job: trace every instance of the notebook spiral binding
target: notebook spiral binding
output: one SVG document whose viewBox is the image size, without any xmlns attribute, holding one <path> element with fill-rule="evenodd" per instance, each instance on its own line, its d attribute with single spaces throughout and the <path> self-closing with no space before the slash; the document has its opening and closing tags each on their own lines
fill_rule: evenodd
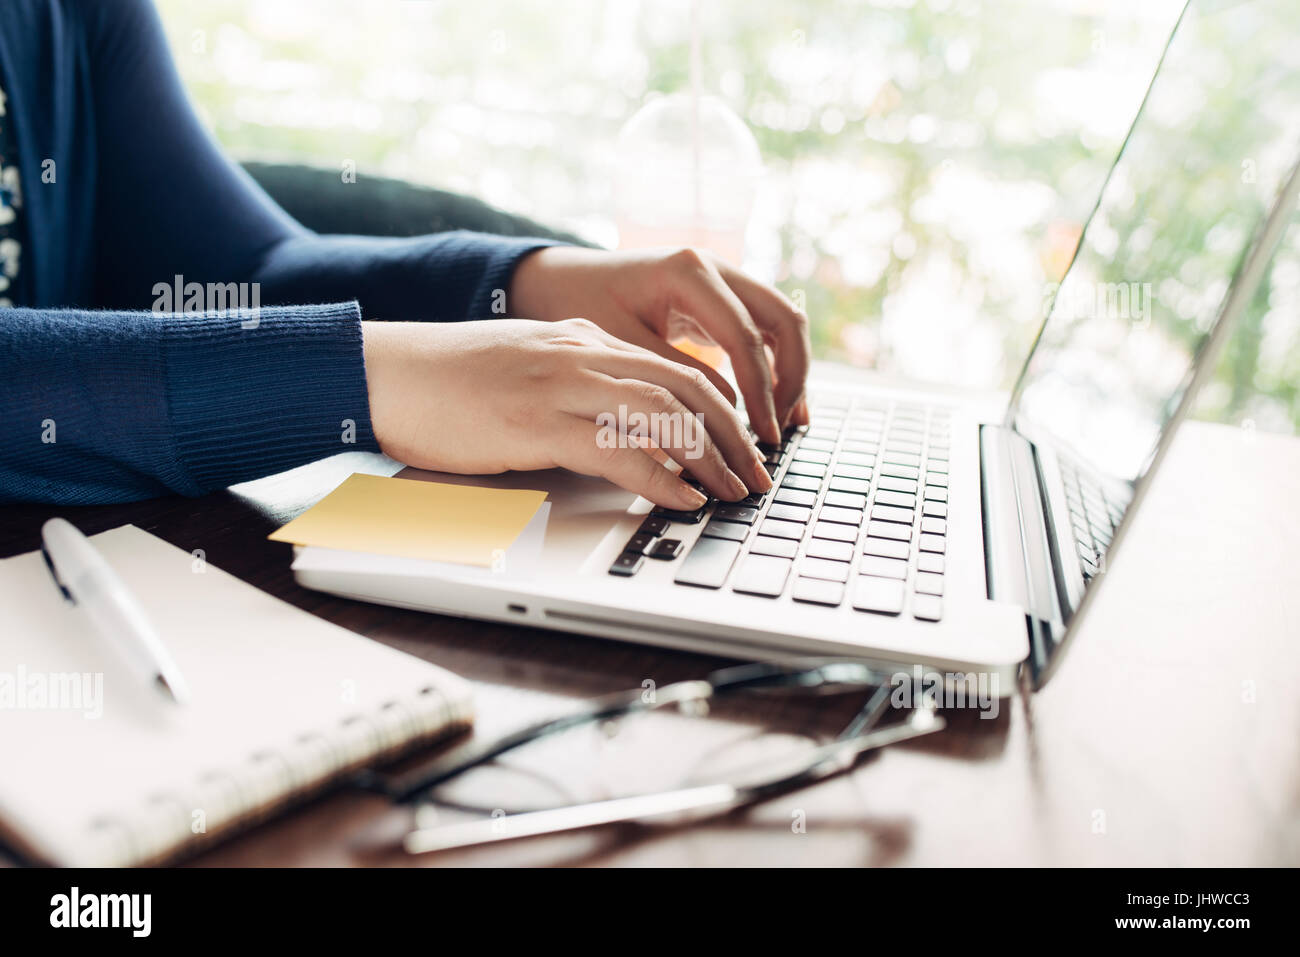
<svg viewBox="0 0 1300 957">
<path fill-rule="evenodd" d="M 86 866 L 114 867 L 162 863 L 198 850 L 266 818 L 291 803 L 297 802 L 364 766 L 392 758 L 468 727 L 472 716 L 469 708 L 457 706 L 439 689 L 427 685 L 409 699 L 388 701 L 373 712 L 353 714 L 339 723 L 333 734 L 314 732 L 301 735 L 289 747 L 252 753 L 240 766 L 207 771 L 187 793 L 158 793 L 147 800 L 132 814 L 94 818 L 88 826 L 83 847 Z"/>
</svg>

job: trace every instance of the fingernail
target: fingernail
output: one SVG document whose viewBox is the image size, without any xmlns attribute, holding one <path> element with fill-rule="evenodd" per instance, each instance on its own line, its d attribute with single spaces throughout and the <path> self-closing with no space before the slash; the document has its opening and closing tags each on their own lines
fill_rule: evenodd
<svg viewBox="0 0 1300 957">
<path fill-rule="evenodd" d="M 765 465 L 765 459 L 755 450 L 756 453 L 751 473 L 753 480 L 752 488 L 756 491 L 762 492 L 771 488 L 772 480 Z"/>
<path fill-rule="evenodd" d="M 684 483 L 680 483 L 679 490 L 681 499 L 686 508 L 692 510 L 702 507 L 707 501 L 707 496 L 690 486 Z"/>
<path fill-rule="evenodd" d="M 726 482 L 728 489 L 728 498 L 732 501 L 737 501 L 745 497 L 749 494 L 749 489 L 742 479 L 731 470 L 727 470 L 726 475 Z"/>
</svg>

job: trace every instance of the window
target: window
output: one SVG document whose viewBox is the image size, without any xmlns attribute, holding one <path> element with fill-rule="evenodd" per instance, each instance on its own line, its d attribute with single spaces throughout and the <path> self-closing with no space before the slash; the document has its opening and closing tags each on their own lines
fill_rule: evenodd
<svg viewBox="0 0 1300 957">
<path fill-rule="evenodd" d="M 211 0 L 202 4 L 158 0 L 186 85 L 221 143 L 239 159 L 284 160 L 400 178 L 468 193 L 607 245 L 618 244 L 627 166 L 619 154 L 619 133 L 634 114 L 657 97 L 697 90 L 716 97 L 745 122 L 758 145 L 763 166 L 743 247 L 747 267 L 796 298 L 811 316 L 816 355 L 908 377 L 1003 389 L 1014 377 L 1140 99 L 1181 5 L 1180 0 L 876 0 L 552 0 L 546 4 L 431 0 Z M 1201 416 L 1290 431 L 1300 424 L 1300 238 L 1293 228 L 1201 403 Z"/>
</svg>

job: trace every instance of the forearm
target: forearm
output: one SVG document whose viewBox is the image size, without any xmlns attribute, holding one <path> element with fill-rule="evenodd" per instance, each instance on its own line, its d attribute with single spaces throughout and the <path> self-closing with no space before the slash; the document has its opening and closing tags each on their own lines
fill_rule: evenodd
<svg viewBox="0 0 1300 957">
<path fill-rule="evenodd" d="M 459 321 L 523 315 L 507 294 L 516 268 L 525 255 L 555 242 L 538 238 L 505 237 L 462 231 L 405 238 L 395 238 L 309 234 L 290 237 L 277 244 L 267 253 L 253 278 L 261 283 L 262 302 L 279 303 L 357 300 L 366 319 L 398 321 Z"/>
<path fill-rule="evenodd" d="M 130 501 L 170 493 L 197 495 L 344 451 L 377 450 L 370 421 L 358 306 L 354 303 L 286 308 L 262 307 L 254 322 L 246 315 L 171 315 L 142 312 L 0 309 L 0 461 L 0 500 L 87 504 Z"/>
<path fill-rule="evenodd" d="M 95 305 L 117 308 L 148 308 L 155 284 L 175 281 L 207 283 L 259 282 L 261 303 L 283 305 L 357 300 L 367 318 L 418 320 L 458 320 L 508 315 L 512 312 L 505 294 L 518 259 L 550 241 L 453 232 L 408 238 L 316 235 L 300 226 L 220 152 L 198 122 L 185 98 L 155 11 L 146 0 L 97 0 L 78 5 L 91 54 L 96 111 L 96 158 L 100 182 L 97 216 Z"/>
</svg>

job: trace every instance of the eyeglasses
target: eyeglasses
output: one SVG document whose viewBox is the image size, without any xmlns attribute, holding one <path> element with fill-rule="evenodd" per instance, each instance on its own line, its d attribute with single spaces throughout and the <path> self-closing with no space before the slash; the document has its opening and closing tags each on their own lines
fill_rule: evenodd
<svg viewBox="0 0 1300 957">
<path fill-rule="evenodd" d="M 407 851 L 421 853 L 628 820 L 699 820 L 772 798 L 849 770 L 867 752 L 943 728 L 932 700 L 921 696 L 907 703 L 909 714 L 903 721 L 879 726 L 895 695 L 889 677 L 860 662 L 819 659 L 787 665 L 763 663 L 722 668 L 701 679 L 640 688 L 597 698 L 569 714 L 543 720 L 486 743 L 473 742 L 424 767 L 395 777 L 365 774 L 355 782 L 399 802 L 416 804 L 416 829 L 404 841 Z M 849 722 L 830 740 L 772 729 L 762 715 L 759 722 L 728 720 L 728 709 L 759 713 L 797 698 L 866 692 L 867 698 Z M 476 812 L 489 818 L 443 825 L 439 809 Z"/>
</svg>

